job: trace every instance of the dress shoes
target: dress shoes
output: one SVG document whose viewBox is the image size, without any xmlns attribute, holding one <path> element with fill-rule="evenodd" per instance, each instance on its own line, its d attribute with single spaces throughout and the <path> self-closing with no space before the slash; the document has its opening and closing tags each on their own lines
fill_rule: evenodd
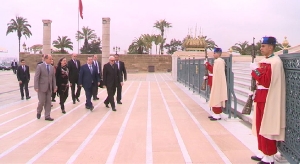
<svg viewBox="0 0 300 164">
<path fill-rule="evenodd" d="M 24 100 L 24 97 L 21 97 L 21 100 Z"/>
<path fill-rule="evenodd" d="M 37 114 L 37 119 L 40 119 L 41 115 L 42 114 Z"/>
<path fill-rule="evenodd" d="M 85 105 L 86 109 L 90 109 L 90 107 L 88 106 L 86 106 Z"/>
<path fill-rule="evenodd" d="M 214 118 L 212 116 L 208 116 L 209 120 L 210 119 Z"/>
<path fill-rule="evenodd" d="M 108 104 L 104 103 L 106 107 L 106 108 L 110 108 Z"/>
<path fill-rule="evenodd" d="M 45 120 L 49 121 L 53 121 L 54 119 L 50 117 L 49 118 L 45 118 Z"/>
<path fill-rule="evenodd" d="M 113 111 L 117 111 L 114 107 L 112 110 Z"/>
<path fill-rule="evenodd" d="M 221 120 L 221 118 L 215 119 L 217 118 L 212 118 L 209 120 L 214 121 Z"/>
<path fill-rule="evenodd" d="M 31 98 L 31 96 L 26 97 L 26 99 L 27 100 Z"/>
<path fill-rule="evenodd" d="M 262 161 L 258 162 L 258 164 L 274 164 L 274 162 L 267 162 Z"/>
<path fill-rule="evenodd" d="M 52 102 L 56 102 L 56 100 L 54 99 L 52 99 Z"/>
<path fill-rule="evenodd" d="M 99 98 L 97 97 L 95 98 L 92 99 L 94 100 L 99 100 Z"/>
<path fill-rule="evenodd" d="M 62 108 L 62 113 L 65 114 L 67 112 L 63 109 Z"/>
<path fill-rule="evenodd" d="M 73 104 L 76 104 L 75 100 L 73 100 Z"/>
<path fill-rule="evenodd" d="M 76 98 L 77 101 L 80 102 L 79 98 Z"/>
<path fill-rule="evenodd" d="M 121 101 L 117 101 L 117 104 L 122 104 L 122 102 Z"/>
<path fill-rule="evenodd" d="M 94 110 L 94 106 L 91 106 L 90 109 L 90 111 L 93 111 Z"/>
<path fill-rule="evenodd" d="M 251 159 L 257 161 L 261 161 L 262 158 L 260 158 L 256 156 L 251 156 Z"/>
</svg>

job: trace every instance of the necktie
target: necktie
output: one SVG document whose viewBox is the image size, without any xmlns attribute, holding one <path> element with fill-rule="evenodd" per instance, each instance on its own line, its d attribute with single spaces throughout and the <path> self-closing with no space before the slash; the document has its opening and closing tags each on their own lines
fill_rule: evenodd
<svg viewBox="0 0 300 164">
<path fill-rule="evenodd" d="M 92 75 L 92 68 L 90 64 L 89 67 L 91 73 Z"/>
<path fill-rule="evenodd" d="M 46 65 L 48 73 L 49 75 L 50 70 L 49 69 L 49 65 L 48 64 Z"/>
<path fill-rule="evenodd" d="M 76 66 L 77 69 L 78 67 L 76 60 L 73 60 Z"/>
<path fill-rule="evenodd" d="M 23 70 L 25 73 L 25 66 L 23 66 Z"/>
<path fill-rule="evenodd" d="M 118 69 L 120 69 L 119 62 L 118 60 L 117 64 L 118 62 Z"/>
</svg>

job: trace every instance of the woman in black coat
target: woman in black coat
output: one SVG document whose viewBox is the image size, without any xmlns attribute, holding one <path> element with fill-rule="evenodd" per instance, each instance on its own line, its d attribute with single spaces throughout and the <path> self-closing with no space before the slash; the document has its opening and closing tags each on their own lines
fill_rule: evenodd
<svg viewBox="0 0 300 164">
<path fill-rule="evenodd" d="M 57 93 L 60 98 L 60 104 L 62 112 L 63 113 L 65 114 L 66 113 L 64 105 L 65 102 L 68 97 L 69 83 L 69 71 L 67 65 L 67 61 L 65 57 L 64 57 L 59 60 L 56 70 L 56 84 L 58 88 L 57 91 Z"/>
</svg>

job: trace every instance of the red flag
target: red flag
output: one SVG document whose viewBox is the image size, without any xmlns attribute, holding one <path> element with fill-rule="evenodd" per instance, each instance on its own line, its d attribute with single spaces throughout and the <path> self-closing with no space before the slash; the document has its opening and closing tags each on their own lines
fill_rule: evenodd
<svg viewBox="0 0 300 164">
<path fill-rule="evenodd" d="M 83 7 L 82 2 L 83 1 L 79 0 L 79 8 L 80 16 L 83 20 Z"/>
</svg>

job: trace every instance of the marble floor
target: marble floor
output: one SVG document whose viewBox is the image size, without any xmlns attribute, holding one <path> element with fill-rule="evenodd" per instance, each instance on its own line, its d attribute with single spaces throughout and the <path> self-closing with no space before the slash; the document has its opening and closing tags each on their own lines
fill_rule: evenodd
<svg viewBox="0 0 300 164">
<path fill-rule="evenodd" d="M 251 160 L 250 156 L 255 153 L 256 143 L 255 138 L 251 133 L 251 129 L 238 119 L 226 119 L 228 115 L 222 115 L 222 121 L 211 122 L 209 118 L 207 103 L 179 83 L 172 81 L 170 73 L 141 73 L 129 74 L 123 88 L 122 106 L 118 104 L 116 112 L 106 108 L 103 102 L 107 95 L 105 89 L 99 89 L 98 100 L 93 102 L 95 107 L 94 111 L 85 109 L 85 95 L 82 89 L 80 101 L 73 105 L 70 95 L 66 103 L 66 114 L 62 114 L 57 97 L 53 105 L 51 115 L 55 120 L 53 122 L 45 121 L 43 115 L 40 119 L 36 119 L 37 95 L 33 88 L 33 80 L 29 81 L 31 100 L 21 100 L 16 77 L 11 71 L 2 71 L 0 77 L 0 163 L 87 163 L 118 163 L 122 164 L 143 163 L 190 163 L 217 164 L 221 163 L 246 164 L 258 163 Z"/>
</svg>

